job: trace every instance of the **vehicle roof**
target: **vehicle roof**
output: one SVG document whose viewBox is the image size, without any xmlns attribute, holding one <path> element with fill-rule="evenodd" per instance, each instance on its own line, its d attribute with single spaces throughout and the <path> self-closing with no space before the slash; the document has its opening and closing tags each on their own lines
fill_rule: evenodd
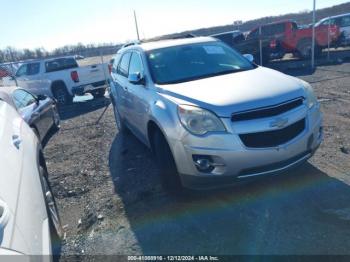
<svg viewBox="0 0 350 262">
<path fill-rule="evenodd" d="M 326 17 L 320 20 L 320 21 L 324 21 L 329 19 L 330 18 L 337 18 L 346 16 L 350 16 L 350 13 L 346 13 L 342 14 L 333 16 Z"/>
<path fill-rule="evenodd" d="M 152 42 L 143 43 L 129 46 L 125 48 L 122 48 L 121 51 L 123 52 L 126 50 L 138 48 L 147 51 L 164 48 L 175 46 L 191 44 L 200 43 L 211 42 L 215 42 L 219 41 L 211 37 L 194 37 L 192 38 L 172 39 L 156 41 Z"/>
<path fill-rule="evenodd" d="M 52 61 L 57 59 L 70 58 L 76 60 L 75 57 L 76 56 L 62 56 L 58 57 L 54 57 L 44 58 L 31 59 L 23 61 L 17 62 L 23 64 L 24 64 L 36 62 L 47 61 Z"/>
<path fill-rule="evenodd" d="M 227 31 L 215 34 L 210 35 L 211 37 L 220 36 L 218 35 L 232 34 L 236 33 L 239 34 L 243 33 L 239 30 L 234 30 L 232 31 Z"/>
</svg>

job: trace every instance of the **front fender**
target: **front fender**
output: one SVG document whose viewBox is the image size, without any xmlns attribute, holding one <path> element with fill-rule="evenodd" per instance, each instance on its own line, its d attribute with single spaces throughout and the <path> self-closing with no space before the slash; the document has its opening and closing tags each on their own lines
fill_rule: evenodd
<svg viewBox="0 0 350 262">
<path fill-rule="evenodd" d="M 179 122 L 177 114 L 177 105 L 168 101 L 164 101 L 163 99 L 158 99 L 151 105 L 150 110 L 149 119 L 148 123 L 152 120 L 158 127 L 162 132 L 167 141 L 172 140 L 176 138 L 178 134 Z M 148 138 L 150 137 L 148 133 Z"/>
</svg>

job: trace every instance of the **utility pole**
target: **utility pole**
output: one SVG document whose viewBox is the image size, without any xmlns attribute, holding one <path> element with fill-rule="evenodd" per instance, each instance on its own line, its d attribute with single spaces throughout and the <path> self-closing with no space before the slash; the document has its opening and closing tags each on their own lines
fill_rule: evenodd
<svg viewBox="0 0 350 262">
<path fill-rule="evenodd" d="M 316 16 L 315 18 L 316 4 L 316 0 L 313 0 L 313 9 L 312 32 L 312 48 L 311 52 L 312 50 L 311 57 L 311 68 L 314 69 L 315 65 L 315 22 Z"/>
<path fill-rule="evenodd" d="M 136 31 L 137 35 L 137 39 L 140 40 L 138 26 L 136 14 L 135 9 L 134 12 L 134 16 Z"/>
</svg>

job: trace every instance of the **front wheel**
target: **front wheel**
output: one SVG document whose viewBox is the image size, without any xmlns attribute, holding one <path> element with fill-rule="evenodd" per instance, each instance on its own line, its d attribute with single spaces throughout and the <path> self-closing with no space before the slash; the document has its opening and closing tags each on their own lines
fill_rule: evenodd
<svg viewBox="0 0 350 262">
<path fill-rule="evenodd" d="M 54 255 L 57 255 L 58 250 L 60 246 L 61 240 L 63 237 L 64 233 L 63 229 L 61 225 L 61 221 L 59 216 L 57 206 L 48 180 L 48 176 L 46 171 L 44 167 L 40 166 L 41 179 L 44 196 L 47 211 L 48 217 L 51 236 L 51 241 L 53 245 L 53 251 Z"/>
<path fill-rule="evenodd" d="M 114 102 L 113 105 L 113 110 L 116 124 L 118 129 L 120 133 L 126 133 L 127 129 L 127 128 L 123 120 L 120 115 L 119 111 L 116 104 Z"/>
<path fill-rule="evenodd" d="M 163 188 L 171 193 L 180 194 L 184 191 L 179 174 L 178 173 L 176 165 L 170 148 L 165 138 L 159 130 L 154 133 L 153 140 L 153 147 L 157 163 L 160 170 L 160 176 Z"/>
<path fill-rule="evenodd" d="M 57 101 L 60 104 L 65 105 L 69 104 L 73 102 L 73 98 L 68 92 L 65 86 L 60 84 L 55 87 L 52 92 L 54 97 Z"/>
</svg>

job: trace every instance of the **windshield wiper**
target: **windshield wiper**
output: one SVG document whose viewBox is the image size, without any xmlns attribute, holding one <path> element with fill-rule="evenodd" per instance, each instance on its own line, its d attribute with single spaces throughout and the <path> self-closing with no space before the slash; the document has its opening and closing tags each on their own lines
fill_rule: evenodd
<svg viewBox="0 0 350 262">
<path fill-rule="evenodd" d="M 240 72 L 250 70 L 250 69 L 245 68 L 242 68 L 238 69 L 233 69 L 217 72 L 204 75 L 200 76 L 186 78 L 172 81 L 164 82 L 162 82 L 156 83 L 162 85 L 170 84 L 174 84 L 186 82 L 191 81 L 198 80 L 202 79 L 216 76 L 223 75 L 227 74 Z M 254 69 L 253 67 L 252 69 Z"/>
</svg>

